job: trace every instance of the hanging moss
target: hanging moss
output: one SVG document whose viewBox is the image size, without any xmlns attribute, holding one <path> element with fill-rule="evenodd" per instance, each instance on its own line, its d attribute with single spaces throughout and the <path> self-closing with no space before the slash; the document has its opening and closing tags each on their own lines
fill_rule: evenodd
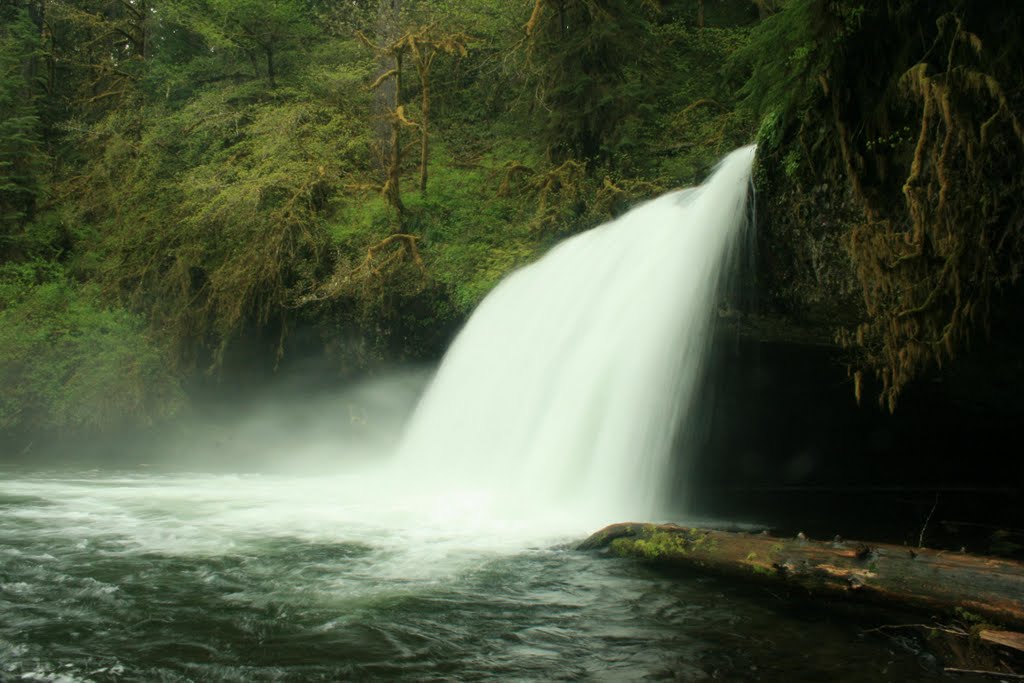
<svg viewBox="0 0 1024 683">
<path fill-rule="evenodd" d="M 343 114 L 319 104 L 279 94 L 275 102 L 253 95 L 248 100 L 245 87 L 202 96 L 175 117 L 166 117 L 137 143 L 123 137 L 118 116 L 92 129 L 85 144 L 106 149 L 86 166 L 84 176 L 68 181 L 61 191 L 78 198 L 68 219 L 87 224 L 103 221 L 103 234 L 92 237 L 100 244 L 98 263 L 82 264 L 97 275 L 109 293 L 129 307 L 144 312 L 185 368 L 206 357 L 204 348 L 212 348 L 212 366 L 219 366 L 224 350 L 248 328 L 287 327 L 288 304 L 331 269 L 332 257 L 325 223 L 335 208 L 332 200 L 341 181 L 339 160 L 358 152 L 362 130 Z M 192 144 L 201 149 L 193 160 Z"/>
<path fill-rule="evenodd" d="M 1024 185 L 1019 170 L 1024 162 L 1024 136 L 1017 112 L 1021 111 L 1022 19 L 1011 3 L 918 2 L 914 0 L 858 5 L 840 0 L 793 0 L 769 20 L 751 50 L 765 50 L 767 39 L 786 56 L 786 69 L 798 69 L 786 94 L 761 87 L 763 67 L 753 69 L 750 103 L 774 114 L 772 134 L 764 136 L 765 162 L 772 172 L 761 177 L 781 193 L 785 187 L 830 187 L 820 198 L 811 198 L 811 215 L 849 205 L 832 234 L 842 235 L 847 260 L 860 290 L 862 318 L 839 329 L 838 340 L 853 353 L 852 385 L 859 400 L 867 376 L 878 380 L 880 403 L 894 411 L 903 388 L 923 373 L 952 361 L 986 329 L 995 294 L 1017 281 L 1024 258 L 1024 212 L 1019 201 Z M 795 222 L 800 202 L 778 207 L 772 220 Z M 793 21 L 804 29 L 789 35 L 782 30 Z M 838 251 L 831 256 L 837 264 L 845 255 Z"/>
<path fill-rule="evenodd" d="M 882 400 L 893 410 L 902 387 L 933 364 L 940 367 L 969 345 L 972 333 L 986 325 L 994 291 L 1017 280 L 1024 249 L 1024 212 L 1019 207 L 1024 181 L 1011 170 L 1024 161 L 1024 130 L 1012 109 L 980 36 L 965 30 L 961 16 L 953 12 L 940 17 L 935 48 L 947 48 L 940 63 L 922 62 L 907 70 L 899 82 L 900 91 L 920 113 L 914 151 L 902 190 L 905 200 L 906 220 L 897 222 L 868 207 L 867 220 L 853 230 L 850 244 L 871 318 L 856 330 L 856 341 L 882 382 Z"/>
</svg>

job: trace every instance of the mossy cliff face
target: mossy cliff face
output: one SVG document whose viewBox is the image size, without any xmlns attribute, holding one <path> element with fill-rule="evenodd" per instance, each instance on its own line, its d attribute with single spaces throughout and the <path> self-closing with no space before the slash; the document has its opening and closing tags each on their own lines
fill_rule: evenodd
<svg viewBox="0 0 1024 683">
<path fill-rule="evenodd" d="M 785 320 L 779 335 L 783 338 L 810 335 L 817 341 L 832 342 L 837 328 L 856 324 L 865 314 L 864 304 L 854 265 L 849 252 L 847 237 L 862 215 L 842 178 L 817 177 L 812 173 L 803 178 L 791 168 L 787 171 L 785 158 L 779 149 L 768 148 L 759 156 L 755 181 L 757 189 L 757 306 L 765 313 Z"/>
<path fill-rule="evenodd" d="M 748 89 L 764 116 L 761 131 L 761 286 L 766 310 L 835 331 L 837 342 L 849 352 L 858 399 L 867 386 L 892 411 L 905 387 L 924 373 L 949 364 L 983 337 L 1007 294 L 1014 289 L 1024 258 L 1024 211 L 1019 200 L 1024 187 L 1019 170 L 1024 160 L 1024 94 L 1019 66 L 1024 57 L 1019 6 L 1010 2 L 975 3 L 958 0 L 855 3 L 839 0 L 792 0 L 759 27 L 751 46 L 759 54 Z"/>
</svg>

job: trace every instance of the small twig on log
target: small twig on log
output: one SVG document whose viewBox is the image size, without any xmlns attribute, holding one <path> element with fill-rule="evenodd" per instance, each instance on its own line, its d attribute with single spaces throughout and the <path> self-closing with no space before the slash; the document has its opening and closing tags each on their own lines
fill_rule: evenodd
<svg viewBox="0 0 1024 683">
<path fill-rule="evenodd" d="M 965 669 L 945 667 L 943 671 L 947 673 L 952 673 L 977 675 L 1005 679 L 1020 680 L 1024 680 L 1024 674 L 1020 674 L 994 671 Z"/>
<path fill-rule="evenodd" d="M 935 500 L 933 505 L 921 529 L 919 536 L 919 542 L 918 547 L 923 549 L 923 539 L 929 523 L 933 515 L 938 504 L 940 494 L 936 493 Z"/>
</svg>

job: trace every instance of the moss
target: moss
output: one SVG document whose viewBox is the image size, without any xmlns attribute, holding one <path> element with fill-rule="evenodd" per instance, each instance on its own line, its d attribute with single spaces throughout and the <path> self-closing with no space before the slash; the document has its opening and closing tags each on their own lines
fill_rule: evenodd
<svg viewBox="0 0 1024 683">
<path fill-rule="evenodd" d="M 622 557 L 630 557 L 636 555 L 635 540 L 628 538 L 618 538 L 613 540 L 609 547 L 610 552 L 614 555 Z"/>
<path fill-rule="evenodd" d="M 759 555 L 755 552 L 751 551 L 745 558 L 747 565 L 754 574 L 765 576 L 770 576 L 774 575 L 774 571 L 762 561 L 759 561 Z"/>
<path fill-rule="evenodd" d="M 957 606 L 954 610 L 954 612 L 957 618 L 962 621 L 973 626 L 982 625 L 986 622 L 985 618 L 962 607 Z"/>
<path fill-rule="evenodd" d="M 635 546 L 636 551 L 647 559 L 655 559 L 671 557 L 675 555 L 685 555 L 693 549 L 692 543 L 676 534 L 665 532 L 656 532 L 637 540 Z"/>
<path fill-rule="evenodd" d="M 641 531 L 638 538 L 620 538 L 613 541 L 610 547 L 612 553 L 621 556 L 639 557 L 650 560 L 666 559 L 695 552 L 712 552 L 715 547 L 715 542 L 708 532 L 695 529 L 685 529 L 678 531 L 659 530 L 655 525 L 647 525 Z"/>
<path fill-rule="evenodd" d="M 944 47 L 941 58 L 925 58 L 899 76 L 899 94 L 913 102 L 918 113 L 916 140 L 890 135 L 908 161 L 900 170 L 904 211 L 895 214 L 877 210 L 868 187 L 860 192 L 865 205 L 865 220 L 851 235 L 851 251 L 856 263 L 870 317 L 844 340 L 861 351 L 881 384 L 880 402 L 892 411 L 904 386 L 926 370 L 953 360 L 969 344 L 972 332 L 986 323 L 993 292 L 1015 281 L 1024 262 L 1024 212 L 1016 205 L 1024 184 L 1003 174 L 1024 162 L 1024 125 L 1011 108 L 1008 92 L 1021 79 L 1001 66 L 1002 41 L 996 36 L 972 33 L 985 28 L 979 16 L 976 30 L 968 13 L 953 10 L 938 17 L 936 43 Z M 891 159 L 895 152 L 872 146 L 864 155 Z M 855 187 L 865 183 L 856 167 L 848 170 Z"/>
</svg>

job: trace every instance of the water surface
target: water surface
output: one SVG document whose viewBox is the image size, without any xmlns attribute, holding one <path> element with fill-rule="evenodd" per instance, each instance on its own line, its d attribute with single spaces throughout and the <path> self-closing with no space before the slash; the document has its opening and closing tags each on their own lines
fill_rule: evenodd
<svg viewBox="0 0 1024 683">
<path fill-rule="evenodd" d="M 874 623 L 831 610 L 798 607 L 765 591 L 713 578 L 671 575 L 630 562 L 574 551 L 571 544 L 587 532 L 488 519 L 485 501 L 453 498 L 444 504 L 369 489 L 369 475 L 342 477 L 165 473 L 153 471 L 39 471 L 6 468 L 0 486 L 0 680 L 69 681 L 564 680 L 898 681 L 935 679 L 935 662 L 910 644 L 862 631 Z"/>
</svg>

